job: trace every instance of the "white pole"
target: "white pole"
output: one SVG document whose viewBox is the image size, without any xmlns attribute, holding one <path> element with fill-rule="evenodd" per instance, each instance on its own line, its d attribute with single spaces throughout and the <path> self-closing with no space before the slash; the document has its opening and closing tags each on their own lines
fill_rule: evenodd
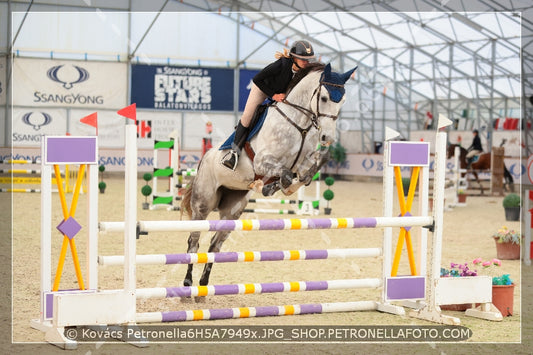
<svg viewBox="0 0 533 355">
<path fill-rule="evenodd" d="M 383 202 L 383 217 L 392 217 L 394 197 L 394 180 L 393 167 L 388 165 L 389 147 L 389 141 L 384 141 L 383 160 L 383 194 L 382 198 Z M 391 276 L 392 264 L 392 227 L 385 227 L 383 234 L 383 252 L 382 275 L 382 279 L 385 280 Z M 386 292 L 385 287 L 382 290 L 382 295 L 381 302 L 385 302 L 386 298 Z"/>
<path fill-rule="evenodd" d="M 43 322 L 46 315 L 45 310 L 46 301 L 45 296 L 45 292 L 51 292 L 51 225 L 52 213 L 51 176 L 52 170 L 51 166 L 46 164 L 46 138 L 43 134 L 41 138 L 41 221 L 41 298 L 40 321 Z"/>
<path fill-rule="evenodd" d="M 136 254 L 136 231 L 137 209 L 137 154 L 136 129 L 136 125 L 126 125 L 125 130 L 125 155 L 126 159 L 125 170 L 125 204 L 124 209 L 125 213 L 124 244 L 124 253 L 125 257 L 124 270 L 124 291 L 129 294 L 132 294 L 133 306 L 133 316 L 136 312 L 135 307 L 136 271 L 136 266 L 135 262 Z"/>
<path fill-rule="evenodd" d="M 530 266 L 531 264 L 531 251 L 530 247 L 531 243 L 531 215 L 530 211 L 531 205 L 531 201 L 529 195 L 532 190 L 530 189 L 524 189 L 525 193 L 524 198 L 525 201 L 523 211 L 525 224 L 524 229 L 525 242 L 523 246 L 524 250 L 523 258 L 525 265 Z"/>
<path fill-rule="evenodd" d="M 434 288 L 440 276 L 443 224 L 444 202 L 445 170 L 446 158 L 447 132 L 438 130 L 436 139 L 434 177 L 434 226 L 432 246 L 432 268 L 429 274 L 429 280 L 430 288 L 428 304 L 430 310 L 434 309 L 436 305 L 435 292 Z M 453 123 L 440 114 L 439 119 L 438 129 L 446 127 Z"/>
<path fill-rule="evenodd" d="M 87 260 L 87 288 L 94 290 L 98 289 L 98 168 L 97 164 L 93 165 L 87 164 L 87 174 L 88 178 L 87 187 L 87 209 L 88 213 L 87 220 L 88 225 Z M 97 152 L 95 156 L 99 156 Z"/>
</svg>

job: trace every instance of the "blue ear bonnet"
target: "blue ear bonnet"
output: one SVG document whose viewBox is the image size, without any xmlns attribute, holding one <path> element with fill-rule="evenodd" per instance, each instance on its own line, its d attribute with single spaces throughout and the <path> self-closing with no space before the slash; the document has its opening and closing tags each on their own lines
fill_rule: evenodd
<svg viewBox="0 0 533 355">
<path fill-rule="evenodd" d="M 329 94 L 331 100 L 336 103 L 340 102 L 344 95 L 345 95 L 344 80 L 338 73 L 331 73 L 328 79 L 328 82 L 323 82 L 323 84 L 327 90 Z M 324 79 L 324 72 L 321 77 L 321 83 Z M 334 84 L 341 85 L 337 86 L 328 85 L 329 83 Z"/>
<path fill-rule="evenodd" d="M 329 63 L 325 67 L 324 71 L 321 76 L 320 82 L 327 90 L 332 101 L 337 103 L 341 101 L 341 100 L 345 94 L 345 90 L 344 85 L 349 78 L 352 74 L 357 68 L 357 66 L 353 69 L 343 74 L 336 73 L 331 71 L 331 67 Z"/>
</svg>

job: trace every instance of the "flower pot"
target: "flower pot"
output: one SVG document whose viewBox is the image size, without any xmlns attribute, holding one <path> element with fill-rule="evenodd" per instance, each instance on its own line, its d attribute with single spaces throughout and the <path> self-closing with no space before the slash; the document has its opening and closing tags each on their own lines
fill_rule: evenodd
<svg viewBox="0 0 533 355">
<path fill-rule="evenodd" d="M 458 203 L 466 203 L 467 195 L 465 194 L 459 194 L 457 195 L 458 199 Z"/>
<path fill-rule="evenodd" d="M 498 242 L 498 238 L 494 238 L 496 244 L 497 258 L 501 260 L 515 260 L 520 259 L 520 244 L 508 243 L 500 243 Z"/>
<path fill-rule="evenodd" d="M 509 285 L 492 285 L 492 304 L 501 312 L 503 317 L 512 316 L 513 312 L 514 288 L 515 284 Z"/>
<path fill-rule="evenodd" d="M 326 207 L 325 206 L 324 211 L 326 215 L 330 215 L 332 210 L 331 208 Z"/>
<path fill-rule="evenodd" d="M 444 305 L 440 305 L 441 310 L 450 311 L 465 311 L 468 309 L 472 308 L 472 303 L 466 303 L 462 304 L 456 304 Z"/>
<path fill-rule="evenodd" d="M 142 209 L 144 210 L 148 210 L 149 208 L 149 203 L 147 202 L 143 202 L 142 205 Z"/>
<path fill-rule="evenodd" d="M 505 211 L 505 216 L 507 221 L 518 221 L 520 218 L 520 207 L 504 207 Z"/>
<path fill-rule="evenodd" d="M 100 193 L 103 193 L 101 194 L 105 193 L 105 188 L 99 188 Z"/>
</svg>

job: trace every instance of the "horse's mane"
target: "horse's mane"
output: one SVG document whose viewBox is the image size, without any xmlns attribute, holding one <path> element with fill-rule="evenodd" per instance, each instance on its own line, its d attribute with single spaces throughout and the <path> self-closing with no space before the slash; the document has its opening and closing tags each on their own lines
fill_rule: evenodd
<svg viewBox="0 0 533 355">
<path fill-rule="evenodd" d="M 301 69 L 297 72 L 296 73 L 290 82 L 287 89 L 287 93 L 291 91 L 307 74 L 313 71 L 316 71 L 323 70 L 325 66 L 326 65 L 320 62 L 310 62 L 307 67 Z"/>
</svg>

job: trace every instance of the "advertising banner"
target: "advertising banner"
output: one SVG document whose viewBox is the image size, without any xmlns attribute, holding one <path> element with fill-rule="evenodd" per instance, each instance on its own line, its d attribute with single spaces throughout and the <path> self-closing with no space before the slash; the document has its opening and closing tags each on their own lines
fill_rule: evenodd
<svg viewBox="0 0 533 355">
<path fill-rule="evenodd" d="M 125 106 L 127 99 L 127 65 L 123 63 L 109 63 L 19 58 L 15 58 L 13 72 L 13 105 L 19 106 L 60 107 L 93 108 L 120 108 Z"/>
<path fill-rule="evenodd" d="M 239 106 L 238 110 L 243 111 L 253 83 L 253 78 L 260 70 L 255 70 L 241 69 L 239 72 Z"/>
<path fill-rule="evenodd" d="M 230 69 L 149 65 L 132 65 L 131 102 L 136 103 L 138 108 L 193 111 L 233 111 L 234 71 Z"/>
<path fill-rule="evenodd" d="M 64 135 L 67 131 L 67 111 L 63 109 L 42 109 L 20 108 L 13 108 L 13 115 L 12 142 L 14 147 L 19 146 L 33 146 L 40 147 L 40 144 L 42 135 Z"/>
</svg>

